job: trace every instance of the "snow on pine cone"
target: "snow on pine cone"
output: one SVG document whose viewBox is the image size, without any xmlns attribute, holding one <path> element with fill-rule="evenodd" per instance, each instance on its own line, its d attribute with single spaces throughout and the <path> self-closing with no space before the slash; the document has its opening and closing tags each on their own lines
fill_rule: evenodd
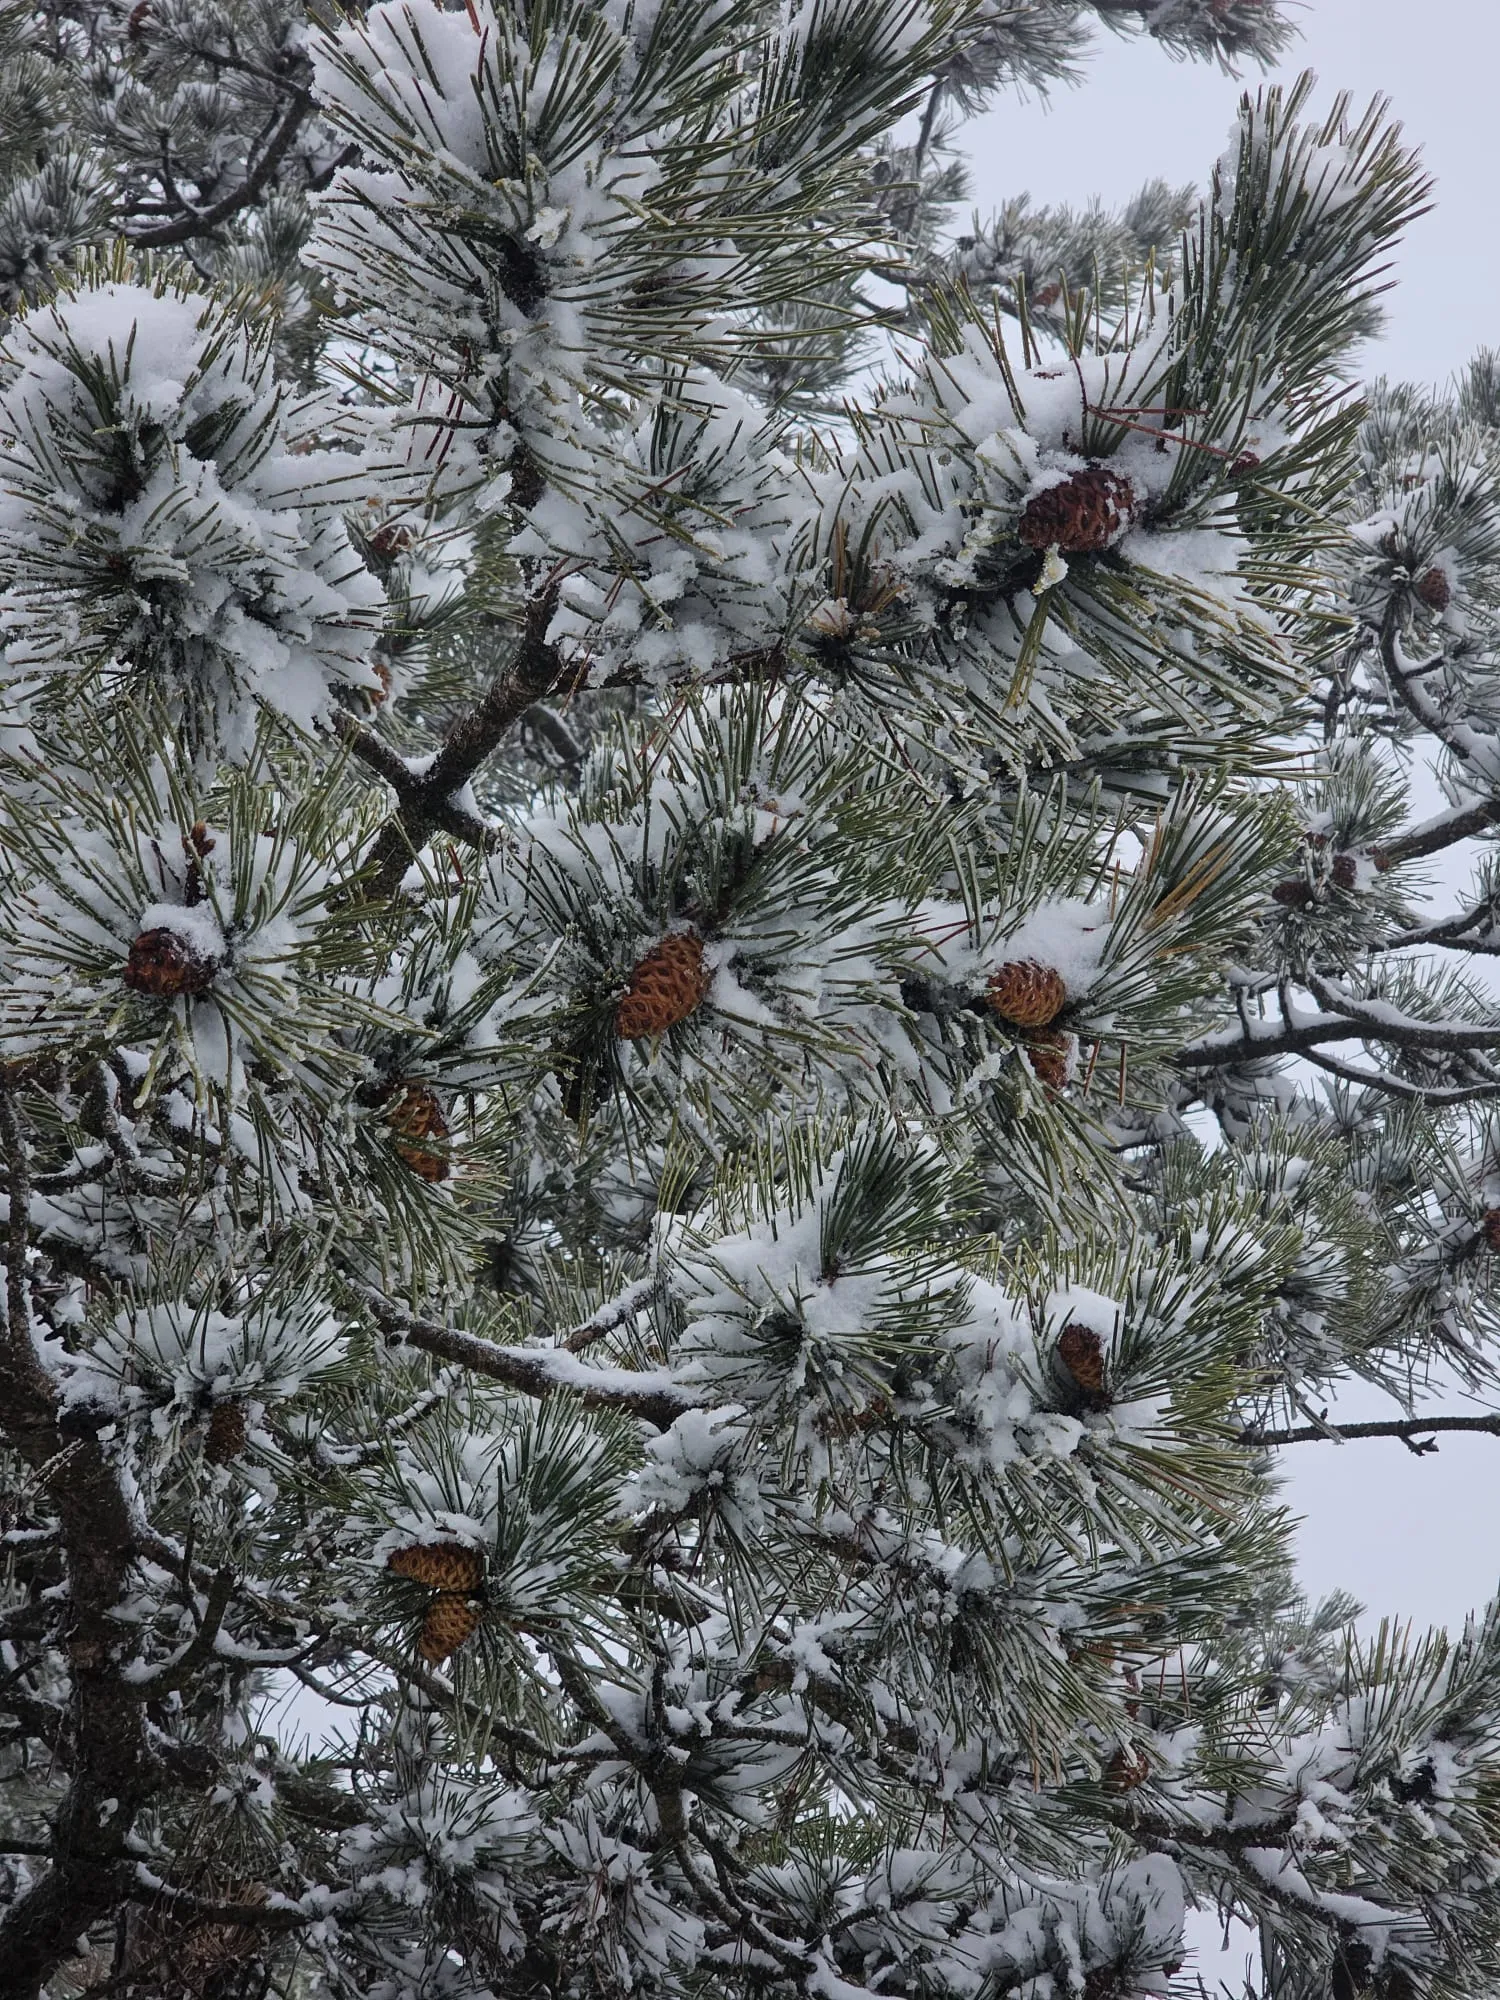
<svg viewBox="0 0 1500 2000">
<path fill-rule="evenodd" d="M 121 979 L 130 989 L 159 999 L 201 995 L 211 987 L 223 962 L 200 951 L 190 939 L 168 927 L 157 927 L 141 932 L 131 944 Z"/>
<path fill-rule="evenodd" d="M 442 1592 L 463 1593 L 477 1589 L 483 1577 L 483 1560 L 478 1551 L 458 1543 L 424 1544 L 394 1550 L 387 1559 L 387 1568 L 396 1574 Z"/>
<path fill-rule="evenodd" d="M 1067 988 L 1061 974 L 1032 960 L 1006 962 L 988 980 L 985 999 L 992 1012 L 1009 1024 L 1024 1029 L 1037 1029 L 1049 1026 L 1067 1002 Z"/>
<path fill-rule="evenodd" d="M 710 984 L 702 940 L 693 931 L 669 934 L 647 952 L 632 970 L 626 991 L 619 1002 L 616 1015 L 617 1036 L 622 1040 L 660 1035 L 690 1016 L 701 1005 Z"/>
<path fill-rule="evenodd" d="M 1104 1783 L 1110 1790 L 1125 1791 L 1137 1789 L 1147 1781 L 1151 1772 L 1150 1760 L 1144 1751 L 1130 1752 L 1120 1748 L 1110 1759 L 1104 1770 Z"/>
<path fill-rule="evenodd" d="M 1091 1406 L 1100 1407 L 1108 1403 L 1103 1345 L 1099 1335 L 1093 1328 L 1078 1322 L 1072 1322 L 1064 1326 L 1057 1340 L 1056 1353 L 1066 1372 Z"/>
<path fill-rule="evenodd" d="M 1019 539 L 1038 551 L 1056 547 L 1065 555 L 1104 551 L 1131 524 L 1138 502 L 1133 482 L 1103 465 L 1088 467 L 1031 496 L 1022 511 L 1018 527 Z"/>
<path fill-rule="evenodd" d="M 426 1612 L 421 1630 L 418 1649 L 422 1658 L 432 1664 L 440 1663 L 463 1646 L 476 1630 L 480 1621 L 480 1610 L 466 1596 L 453 1592 L 443 1592 L 436 1597 Z"/>
<path fill-rule="evenodd" d="M 212 1465 L 223 1465 L 240 1456 L 247 1444 L 248 1426 L 243 1404 L 226 1400 L 215 1405 L 210 1416 L 205 1437 L 204 1454 L 206 1462 Z"/>
<path fill-rule="evenodd" d="M 438 1095 L 428 1085 L 413 1083 L 406 1085 L 387 1115 L 392 1128 L 394 1149 L 405 1165 L 421 1178 L 435 1184 L 447 1180 L 451 1165 L 443 1149 L 449 1137 L 449 1127 Z"/>
</svg>

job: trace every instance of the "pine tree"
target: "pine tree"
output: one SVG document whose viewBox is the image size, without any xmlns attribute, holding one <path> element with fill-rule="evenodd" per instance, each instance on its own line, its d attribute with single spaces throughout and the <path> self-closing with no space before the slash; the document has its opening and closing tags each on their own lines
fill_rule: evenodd
<svg viewBox="0 0 1500 2000">
<path fill-rule="evenodd" d="M 1456 953 L 1494 954 L 1500 902 L 1487 847 L 1464 905 L 1432 919 L 1412 906 L 1423 860 L 1500 822 L 1500 362 L 1483 355 L 1451 400 L 1348 379 L 1424 177 L 1386 112 L 1262 88 L 1200 196 L 1152 186 L 1114 216 L 1011 204 L 964 235 L 955 121 L 1001 87 L 1065 77 L 1092 19 L 1225 64 L 1276 55 L 1288 27 L 1263 0 L 465 0 L 302 15 L 281 0 L 150 0 L 0 16 L 0 1149 L 6 1210 L 0 1364 L 0 1992 L 430 2000 L 689 1995 L 1114 2000 L 1192 1992 L 1188 1905 L 1258 1926 L 1263 2000 L 1482 2000 L 1500 1979 L 1500 1613 L 1425 1639 L 1298 1596 L 1271 1448 L 1363 1432 L 1412 1444 L 1500 1419 L 1419 1415 L 1429 1382 L 1493 1386 L 1500 1243 L 1500 1022 Z M 1401 1414 L 1340 1432 L 1331 1401 L 1352 1376 L 1381 1385 Z M 1452 803 L 1416 821 L 1408 780 L 1433 753 Z"/>
</svg>

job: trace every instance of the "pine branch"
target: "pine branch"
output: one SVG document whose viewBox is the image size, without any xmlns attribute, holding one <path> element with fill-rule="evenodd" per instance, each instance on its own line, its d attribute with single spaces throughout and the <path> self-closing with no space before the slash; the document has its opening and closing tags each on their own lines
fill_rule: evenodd
<svg viewBox="0 0 1500 2000">
<path fill-rule="evenodd" d="M 1482 902 L 1426 925 L 1414 927 L 1368 947 L 1372 953 L 1380 954 L 1431 945 L 1477 955 L 1500 955 L 1500 941 L 1492 933 L 1498 915 L 1493 899 L 1487 898 Z M 1465 934 L 1484 927 L 1485 936 L 1472 939 Z"/>
<path fill-rule="evenodd" d="M 199 1629 L 176 1658 L 166 1662 L 158 1669 L 132 1683 L 139 1699 L 154 1699 L 165 1693 L 179 1690 L 189 1685 L 198 1669 L 211 1658 L 224 1615 L 235 1592 L 236 1578 L 233 1569 L 223 1568 L 213 1576 Z"/>
<path fill-rule="evenodd" d="M 586 1320 L 562 1337 L 559 1345 L 571 1353 L 579 1353 L 630 1320 L 657 1296 L 661 1288 L 661 1279 L 654 1275 L 636 1281 L 612 1300 L 608 1301 Z"/>
<path fill-rule="evenodd" d="M 205 209 L 195 209 L 180 195 L 176 198 L 186 212 L 176 221 L 156 228 L 127 232 L 130 243 L 140 248 L 166 248 L 186 244 L 194 238 L 207 235 L 254 202 L 278 170 L 292 146 L 311 108 L 311 97 L 303 90 L 293 92 L 282 118 L 257 161 L 237 187 Z"/>
<path fill-rule="evenodd" d="M 369 892 L 383 897 L 393 893 L 412 860 L 445 814 L 458 811 L 453 798 L 471 779 L 524 713 L 553 690 L 562 674 L 562 662 L 545 637 L 555 606 L 555 593 L 549 590 L 528 605 L 522 637 L 504 673 L 493 683 L 486 696 L 453 725 L 428 769 L 414 782 L 398 790 L 398 811 L 377 841 L 366 866 Z"/>
<path fill-rule="evenodd" d="M 132 1883 L 125 1900 L 165 1908 L 199 1922 L 280 1933 L 297 1930 L 315 1920 L 310 1914 L 299 1909 L 258 1904 L 217 1902 L 151 1877 L 143 1868 L 139 1871 L 145 1878 Z"/>
<path fill-rule="evenodd" d="M 524 712 L 522 719 L 524 725 L 535 730 L 552 749 L 569 772 L 576 772 L 584 763 L 587 753 L 585 748 L 554 709 L 544 703 L 536 703 Z"/>
<path fill-rule="evenodd" d="M 1455 1416 L 1363 1421 L 1330 1425 L 1310 1425 L 1274 1430 L 1251 1427 L 1240 1434 L 1241 1442 L 1254 1447 L 1276 1447 L 1302 1442 L 1322 1441 L 1339 1443 L 1354 1439 L 1385 1438 L 1400 1439 L 1418 1457 L 1438 1450 L 1435 1442 L 1418 1442 L 1444 1433 L 1479 1433 L 1500 1437 L 1500 1412 L 1488 1415 L 1467 1417 Z"/>
<path fill-rule="evenodd" d="M 1423 662 L 1408 661 L 1400 636 L 1401 603 L 1394 596 L 1386 607 L 1378 633 L 1379 654 L 1387 682 L 1414 720 L 1439 740 L 1460 763 L 1471 764 L 1483 772 L 1492 772 L 1500 752 L 1500 740 L 1448 716 L 1422 685 L 1425 676 L 1446 661 L 1442 652 Z M 1490 796 L 1440 814 L 1407 832 L 1379 843 L 1370 856 L 1379 870 L 1386 870 L 1406 861 L 1425 857 L 1483 832 L 1500 820 L 1500 797 Z"/>
<path fill-rule="evenodd" d="M 1362 1000 L 1350 994 L 1341 984 L 1310 969 L 1304 974 L 1306 986 L 1322 1007 L 1343 1017 L 1350 1025 L 1349 1031 L 1367 1040 L 1384 1041 L 1397 1046 L 1454 1053 L 1500 1046 L 1500 1021 L 1481 1024 L 1450 1022 L 1428 1023 L 1382 1001 Z"/>
<path fill-rule="evenodd" d="M 1303 1058 L 1325 1072 L 1363 1088 L 1374 1090 L 1391 1097 L 1435 1107 L 1474 1102 L 1500 1094 L 1500 1078 L 1461 1086 L 1427 1085 L 1412 1082 L 1395 1076 L 1388 1071 L 1363 1068 L 1310 1048 L 1302 1050 Z"/>
<path fill-rule="evenodd" d="M 433 802 L 423 800 L 424 776 L 414 771 L 401 754 L 376 735 L 368 726 L 343 710 L 335 715 L 333 728 L 351 752 L 395 790 L 399 807 L 410 801 L 418 812 L 425 812 L 430 827 L 447 832 L 484 852 L 495 844 L 496 829 L 483 819 L 457 806 L 450 797 Z"/>
<path fill-rule="evenodd" d="M 561 1347 L 546 1349 L 505 1347 L 475 1335 L 416 1316 L 380 1294 L 361 1287 L 364 1302 L 379 1326 L 403 1343 L 491 1378 L 527 1396 L 546 1397 L 558 1394 L 576 1397 L 583 1407 L 627 1410 L 664 1431 L 683 1413 L 700 1406 L 699 1399 L 664 1372 L 592 1369 Z"/>
<path fill-rule="evenodd" d="M 1284 995 L 1281 1016 L 1259 1025 L 1252 1022 L 1240 1032 L 1222 1031 L 1177 1051 L 1171 1060 L 1182 1069 L 1212 1068 L 1239 1061 L 1305 1053 L 1330 1042 L 1371 1040 L 1415 1051 L 1456 1053 L 1500 1047 L 1500 1022 L 1487 1024 L 1428 1022 L 1377 1002 L 1356 1001 L 1311 972 L 1306 975 L 1309 990 L 1332 1011 L 1303 1014 Z"/>
<path fill-rule="evenodd" d="M 1423 858 L 1487 831 L 1500 820 L 1500 798 L 1488 798 L 1438 815 L 1403 833 L 1381 842 L 1371 850 L 1371 858 L 1378 870 L 1385 871 L 1407 861 Z M 1500 744 L 1496 744 L 1496 754 L 1500 754 Z"/>
</svg>

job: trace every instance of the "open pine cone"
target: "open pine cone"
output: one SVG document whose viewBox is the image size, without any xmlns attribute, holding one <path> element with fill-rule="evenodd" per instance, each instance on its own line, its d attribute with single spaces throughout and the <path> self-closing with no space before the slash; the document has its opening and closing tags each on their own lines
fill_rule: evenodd
<svg viewBox="0 0 1500 2000">
<path fill-rule="evenodd" d="M 616 1030 L 620 1040 L 660 1035 L 687 1018 L 701 1005 L 709 985 L 702 940 L 693 932 L 671 933 L 650 949 L 632 970 L 626 992 L 617 1005 Z"/>
</svg>

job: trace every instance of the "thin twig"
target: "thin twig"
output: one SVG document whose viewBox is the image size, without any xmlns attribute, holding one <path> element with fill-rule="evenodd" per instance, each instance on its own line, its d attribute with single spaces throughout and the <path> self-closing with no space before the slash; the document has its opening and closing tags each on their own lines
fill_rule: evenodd
<svg viewBox="0 0 1500 2000">
<path fill-rule="evenodd" d="M 1254 1446 L 1275 1447 L 1301 1442 L 1328 1441 L 1341 1443 L 1347 1440 L 1378 1438 L 1399 1439 L 1418 1456 L 1436 1450 L 1436 1444 L 1418 1442 L 1445 1433 L 1476 1433 L 1500 1436 L 1500 1412 L 1478 1416 L 1448 1416 L 1351 1422 L 1334 1425 L 1309 1425 L 1273 1430 L 1252 1427 L 1241 1433 L 1241 1441 Z"/>
</svg>

